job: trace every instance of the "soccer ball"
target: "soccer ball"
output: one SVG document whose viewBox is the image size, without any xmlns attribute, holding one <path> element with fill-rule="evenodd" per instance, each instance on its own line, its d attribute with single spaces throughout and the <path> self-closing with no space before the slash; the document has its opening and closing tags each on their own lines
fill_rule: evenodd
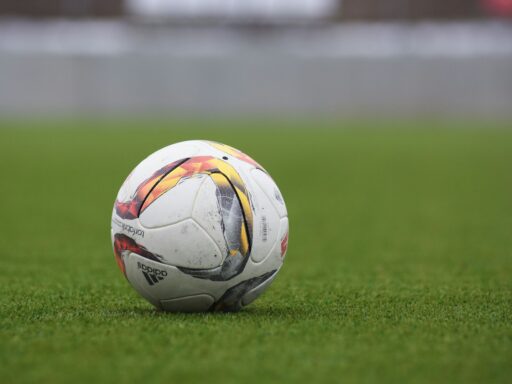
<svg viewBox="0 0 512 384">
<path fill-rule="evenodd" d="M 168 146 L 150 155 L 133 170 L 120 189 L 113 208 L 111 233 L 115 257 L 119 267 L 129 282 L 138 293 L 159 309 L 178 312 L 221 311 L 236 311 L 252 302 L 271 284 L 282 265 L 288 246 L 288 220 L 286 207 L 280 191 L 265 169 L 244 153 L 226 145 L 207 141 L 187 141 Z"/>
</svg>

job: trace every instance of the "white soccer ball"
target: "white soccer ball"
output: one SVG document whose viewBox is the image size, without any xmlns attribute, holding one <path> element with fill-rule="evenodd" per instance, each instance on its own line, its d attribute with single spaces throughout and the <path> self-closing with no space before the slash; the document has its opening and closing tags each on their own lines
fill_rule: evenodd
<svg viewBox="0 0 512 384">
<path fill-rule="evenodd" d="M 133 170 L 120 189 L 113 210 L 111 235 L 117 263 L 129 282 L 138 293 L 158 308 L 168 311 L 229 311 L 238 310 L 256 299 L 272 282 L 283 263 L 288 244 L 288 220 L 286 207 L 279 189 L 264 168 L 242 152 L 223 144 L 206 141 L 187 141 L 168 146 L 150 155 Z"/>
</svg>

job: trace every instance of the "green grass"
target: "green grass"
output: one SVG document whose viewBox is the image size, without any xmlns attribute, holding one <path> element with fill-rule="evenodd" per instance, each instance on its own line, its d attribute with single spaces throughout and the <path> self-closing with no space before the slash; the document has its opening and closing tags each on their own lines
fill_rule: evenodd
<svg viewBox="0 0 512 384">
<path fill-rule="evenodd" d="M 512 367 L 512 131 L 506 123 L 443 124 L 439 123 L 336 123 L 208 122 L 92 121 L 4 122 L 0 124 L 1 219 L 0 224 L 0 382 L 4 383 L 200 382 L 215 383 L 420 382 L 467 383 L 511 383 Z M 148 154 L 169 143 L 192 138 L 206 138 L 226 142 L 252 155 L 269 170 L 285 195 L 290 217 L 290 248 L 281 274 L 264 296 L 242 311 L 234 314 L 167 314 L 156 311 L 130 288 L 115 264 L 109 234 L 111 208 L 117 190 L 130 170 Z"/>
</svg>

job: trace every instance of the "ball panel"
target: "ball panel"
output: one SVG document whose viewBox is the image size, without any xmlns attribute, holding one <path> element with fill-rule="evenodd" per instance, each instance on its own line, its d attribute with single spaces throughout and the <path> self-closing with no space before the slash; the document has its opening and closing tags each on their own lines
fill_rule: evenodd
<svg viewBox="0 0 512 384">
<path fill-rule="evenodd" d="M 242 281 L 228 289 L 220 299 L 216 301 L 210 310 L 217 311 L 239 311 L 242 307 L 242 299 L 246 293 L 250 291 L 272 277 L 278 270 L 272 270 L 261 275 Z"/>
<path fill-rule="evenodd" d="M 139 219 L 142 226 L 146 228 L 157 228 L 176 223 L 191 217 L 194 203 L 197 194 L 203 182 L 207 179 L 207 175 L 196 175 L 192 177 L 182 180 L 174 187 L 160 196 L 140 214 Z"/>
<path fill-rule="evenodd" d="M 252 275 L 259 275 L 271 270 L 279 270 L 284 262 L 284 257 L 286 253 L 286 248 L 283 254 L 283 240 L 288 238 L 288 218 L 281 218 L 279 222 L 278 236 L 272 247 L 265 257 L 261 261 L 257 263 L 251 259 L 249 264 L 247 266 L 246 270 L 251 272 Z"/>
<path fill-rule="evenodd" d="M 204 312 L 209 310 L 214 303 L 214 299 L 211 295 L 204 294 L 197 295 L 184 297 L 160 301 L 162 309 L 172 312 Z"/>
<path fill-rule="evenodd" d="M 158 264 L 145 259 L 143 257 L 129 252 L 122 255 L 125 268 L 125 276 L 132 287 L 143 297 L 156 307 L 161 308 L 158 292 L 149 288 L 151 288 L 141 270 L 139 267 L 137 262 L 142 262 L 146 265 L 149 265 L 159 269 Z"/>
<path fill-rule="evenodd" d="M 181 159 L 191 157 L 195 155 L 199 152 L 199 146 L 192 141 L 188 141 L 175 144 L 165 147 L 155 152 L 139 163 L 126 179 L 118 193 L 117 198 L 118 201 L 125 201 L 131 198 L 138 186 L 146 180 L 153 173 L 165 165 Z"/>
<path fill-rule="evenodd" d="M 270 176 L 266 173 L 259 169 L 253 169 L 251 172 L 251 176 L 254 180 L 264 192 L 275 208 L 281 218 L 287 216 L 287 211 L 285 203 L 281 193 L 279 189 L 275 183 Z"/>
<path fill-rule="evenodd" d="M 277 271 L 269 278 L 261 283 L 261 284 L 250 290 L 243 296 L 241 302 L 243 306 L 247 306 L 259 297 L 271 284 L 277 275 Z"/>
<path fill-rule="evenodd" d="M 262 169 L 264 168 L 253 159 L 241 151 L 228 145 L 212 141 L 205 141 L 206 144 L 218 151 L 222 153 L 223 157 L 229 158 L 233 158 L 235 159 L 243 165 L 248 166 L 251 168 L 258 168 Z"/>
<path fill-rule="evenodd" d="M 277 241 L 278 237 L 280 222 L 279 216 L 275 208 L 269 200 L 265 193 L 261 189 L 257 184 L 252 189 L 252 193 L 255 211 L 254 216 L 253 239 L 253 245 L 251 253 L 251 258 L 255 263 L 259 263 L 267 257 L 270 251 L 274 246 Z"/>
<path fill-rule="evenodd" d="M 198 190 L 191 216 L 209 235 L 219 248 L 222 255 L 227 255 L 228 249 L 225 238 L 224 237 L 222 216 L 217 196 L 217 187 L 211 178 L 208 176 L 207 178 Z"/>
<path fill-rule="evenodd" d="M 219 299 L 233 283 L 229 282 L 213 282 L 206 280 L 196 279 L 188 275 L 183 273 L 176 267 L 149 260 L 135 253 L 131 253 L 125 256 L 124 261 L 126 265 L 126 276 L 128 280 L 137 291 L 140 294 L 159 308 L 161 305 L 161 300 L 168 300 L 204 294 L 211 296 L 215 299 Z"/>
<path fill-rule="evenodd" d="M 207 233 L 192 219 L 187 219 L 178 223 L 160 228 L 149 229 L 145 231 L 145 237 L 140 243 L 153 252 L 161 256 L 163 263 L 180 267 L 196 269 L 207 269 L 219 266 L 222 262 L 224 257 L 219 248 Z"/>
</svg>

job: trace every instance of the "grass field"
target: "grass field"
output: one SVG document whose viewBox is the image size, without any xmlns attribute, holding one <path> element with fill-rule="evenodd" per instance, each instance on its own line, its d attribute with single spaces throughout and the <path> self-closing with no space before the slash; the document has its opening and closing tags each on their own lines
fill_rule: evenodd
<svg viewBox="0 0 512 384">
<path fill-rule="evenodd" d="M 0 228 L 0 383 L 200 382 L 215 383 L 291 382 L 296 383 L 338 382 L 511 383 L 512 366 L 512 128 L 504 123 L 338 123 L 218 122 L 154 122 L 126 121 L 0 122 L 1 217 Z M 290 220 L 290 246 L 284 267 L 270 289 L 255 303 L 236 314 L 167 314 L 156 311 L 130 288 L 116 266 L 110 243 L 110 216 L 115 193 L 130 170 L 149 153 L 172 142 L 193 138 L 206 138 L 226 142 L 252 155 L 270 171 L 286 198 Z"/>
</svg>

